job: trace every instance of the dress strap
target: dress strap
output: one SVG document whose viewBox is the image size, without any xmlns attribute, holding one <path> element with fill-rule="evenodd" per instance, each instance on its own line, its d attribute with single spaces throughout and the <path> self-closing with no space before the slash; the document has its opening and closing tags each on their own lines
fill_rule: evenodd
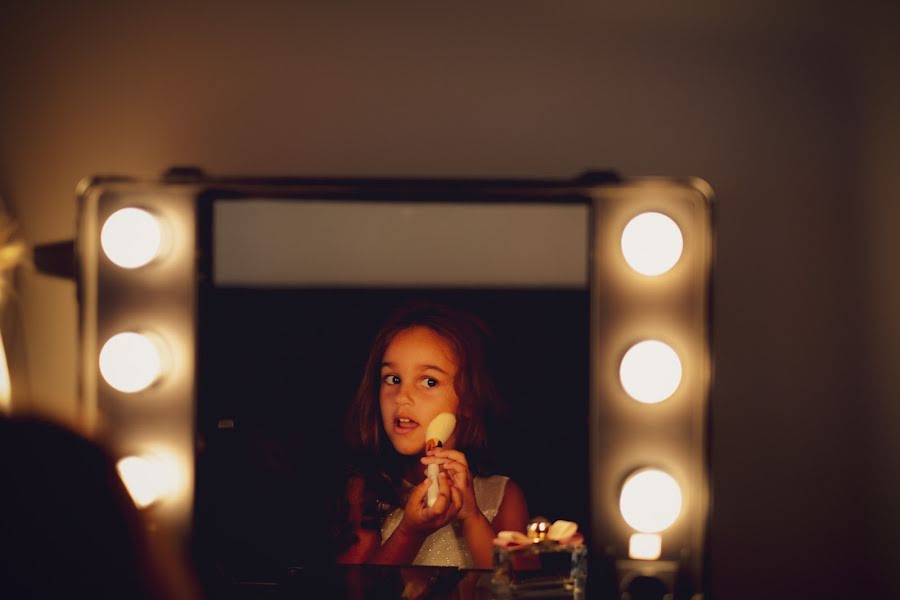
<svg viewBox="0 0 900 600">
<path fill-rule="evenodd" d="M 486 477 L 477 477 L 473 480 L 475 496 L 481 511 L 491 523 L 496 516 L 505 492 L 505 488 L 509 478 L 505 476 L 497 475 Z"/>
</svg>

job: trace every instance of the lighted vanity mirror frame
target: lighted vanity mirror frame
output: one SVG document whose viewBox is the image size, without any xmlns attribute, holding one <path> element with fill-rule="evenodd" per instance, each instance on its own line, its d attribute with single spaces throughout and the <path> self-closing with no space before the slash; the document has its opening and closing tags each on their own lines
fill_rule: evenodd
<svg viewBox="0 0 900 600">
<path fill-rule="evenodd" d="M 709 467 L 710 391 L 712 383 L 711 298 L 714 250 L 712 189 L 702 180 L 675 181 L 643 177 L 600 188 L 594 198 L 591 294 L 591 420 L 590 448 L 594 544 L 615 558 L 622 592 L 636 575 L 657 577 L 670 591 L 678 584 L 696 590 L 708 590 L 707 558 L 711 484 Z M 654 561 L 629 559 L 629 541 L 636 532 L 623 518 L 618 503 L 620 490 L 631 473 L 650 467 L 662 470 L 678 481 L 683 496 L 679 518 L 661 534 L 660 556 Z M 675 222 L 683 238 L 683 249 L 675 265 L 654 277 L 635 271 L 622 256 L 621 232 L 637 215 L 658 212 Z M 650 405 L 634 399 L 620 381 L 620 366 L 627 351 L 638 343 L 655 339 L 674 350 L 681 364 L 681 378 L 672 395 Z"/>
<path fill-rule="evenodd" d="M 267 288 L 266 282 L 240 280 L 254 275 L 253 269 L 222 270 L 215 260 L 228 250 L 216 246 L 222 206 L 323 206 L 368 214 L 366 206 L 413 206 L 415 215 L 448 205 L 510 210 L 516 207 L 581 207 L 586 215 L 582 272 L 563 276 L 546 287 L 584 294 L 585 353 L 584 421 L 572 423 L 586 431 L 588 489 L 582 526 L 595 557 L 615 560 L 626 574 L 629 541 L 633 533 L 617 511 L 620 479 L 649 463 L 663 467 L 683 483 L 684 505 L 680 519 L 664 534 L 660 560 L 648 562 L 664 571 L 687 555 L 686 569 L 700 591 L 704 586 L 708 507 L 708 402 L 711 374 L 709 307 L 712 258 L 712 193 L 704 182 L 695 179 L 623 178 L 601 171 L 570 180 L 215 178 L 194 170 L 176 170 L 157 180 L 110 177 L 89 179 L 79 187 L 78 268 L 77 276 L 80 314 L 80 417 L 115 449 L 165 448 L 184 464 L 184 486 L 153 506 L 153 517 L 180 532 L 186 540 L 196 533 L 212 499 L 202 497 L 210 466 L 205 462 L 208 447 L 241 428 L 242 422 L 211 397 L 221 390 L 209 390 L 211 352 L 200 339 L 229 319 L 246 321 L 246 314 L 220 315 L 208 308 L 229 289 Z M 152 386 L 136 394 L 124 394 L 106 385 L 99 375 L 97 358 L 103 341 L 120 331 L 151 330 L 164 340 L 171 354 L 171 368 Z M 102 256 L 99 231 L 109 214 L 131 205 L 151 210 L 168 224 L 171 240 L 164 256 L 138 269 L 121 269 Z M 414 287 L 452 295 L 469 285 L 500 294 L 529 287 L 529 274 L 502 267 L 493 284 L 483 278 L 449 285 L 439 280 L 381 284 L 376 279 L 359 283 L 330 279 L 330 268 L 291 274 L 291 260 L 270 284 L 276 295 L 282 287 L 340 295 L 362 287 L 384 295 L 385 303 L 405 296 L 387 288 Z M 631 399 L 620 385 L 618 369 L 626 349 L 645 339 L 659 339 L 672 346 L 683 360 L 683 380 L 671 397 L 655 405 L 643 405 Z M 684 237 L 684 252 L 671 270 L 653 278 L 630 269 L 621 251 L 621 232 L 631 219 L 644 212 L 660 212 L 676 221 Z M 567 399 L 549 395 L 548 413 L 561 410 Z M 306 277 L 306 283 L 277 281 L 277 277 Z M 311 267 L 321 266 L 322 256 L 305 256 Z M 574 514 L 552 514 L 552 518 L 578 519 Z M 252 401 L 253 390 L 241 390 L 242 396 Z"/>
</svg>

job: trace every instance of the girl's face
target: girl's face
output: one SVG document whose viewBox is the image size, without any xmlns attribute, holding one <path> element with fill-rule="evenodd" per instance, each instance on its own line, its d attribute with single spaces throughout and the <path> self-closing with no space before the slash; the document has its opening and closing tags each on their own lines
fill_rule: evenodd
<svg viewBox="0 0 900 600">
<path fill-rule="evenodd" d="M 447 342 L 428 327 L 414 326 L 396 334 L 386 349 L 382 361 L 379 397 L 383 426 L 396 451 L 404 455 L 416 455 L 424 452 L 426 429 L 433 418 L 443 412 L 457 413 L 459 402 L 454 385 L 458 367 L 457 358 Z M 443 445 L 452 447 L 455 440 L 455 434 Z"/>
</svg>

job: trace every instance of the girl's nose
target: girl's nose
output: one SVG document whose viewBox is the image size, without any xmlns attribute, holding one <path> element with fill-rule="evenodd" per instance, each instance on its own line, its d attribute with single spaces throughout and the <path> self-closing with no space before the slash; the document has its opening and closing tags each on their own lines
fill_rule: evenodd
<svg viewBox="0 0 900 600">
<path fill-rule="evenodd" d="M 397 395 L 397 403 L 406 405 L 414 403 L 413 390 L 406 382 L 402 383 Z"/>
</svg>

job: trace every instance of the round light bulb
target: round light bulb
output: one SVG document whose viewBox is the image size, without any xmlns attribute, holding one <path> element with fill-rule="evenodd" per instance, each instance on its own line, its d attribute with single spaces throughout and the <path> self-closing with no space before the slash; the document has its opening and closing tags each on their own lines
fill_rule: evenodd
<svg viewBox="0 0 900 600">
<path fill-rule="evenodd" d="M 174 491 L 177 484 L 177 467 L 174 462 L 156 454 L 148 454 L 140 456 L 128 456 L 118 461 L 117 470 L 135 504 L 139 508 L 144 508 L 156 502 Z"/>
<path fill-rule="evenodd" d="M 655 340 L 646 340 L 636 344 L 628 350 L 621 361 L 619 373 L 621 383 L 627 394 L 639 402 L 649 404 L 657 403 L 667 399 L 676 391 L 680 384 L 682 376 L 682 364 L 676 352 L 665 343 Z"/>
<path fill-rule="evenodd" d="M 163 237 L 162 227 L 159 220 L 146 210 L 130 207 L 116 211 L 105 222 L 101 231 L 101 245 L 107 257 L 115 264 L 124 268 L 132 269 L 144 266 L 157 257 L 161 252 Z"/>
<path fill-rule="evenodd" d="M 683 248 L 683 239 L 680 227 L 669 217 L 659 212 L 646 212 L 638 215 L 629 221 L 622 233 L 621 243 L 623 254 L 628 264 L 638 273 L 649 276 L 657 276 L 669 271 L 680 259 Z"/>
<path fill-rule="evenodd" d="M 161 343 L 141 333 L 125 332 L 115 335 L 106 342 L 100 352 L 99 361 L 100 372 L 108 384 L 117 390 L 127 393 L 134 393 L 145 389 L 154 383 L 162 374 L 163 366 Z"/>
<path fill-rule="evenodd" d="M 673 524 L 680 514 L 682 506 L 682 493 L 679 485 L 673 477 L 662 471 L 655 469 L 643 469 L 629 476 L 623 485 L 620 496 L 620 511 L 626 523 L 636 530 L 643 533 L 659 533 Z"/>
</svg>

